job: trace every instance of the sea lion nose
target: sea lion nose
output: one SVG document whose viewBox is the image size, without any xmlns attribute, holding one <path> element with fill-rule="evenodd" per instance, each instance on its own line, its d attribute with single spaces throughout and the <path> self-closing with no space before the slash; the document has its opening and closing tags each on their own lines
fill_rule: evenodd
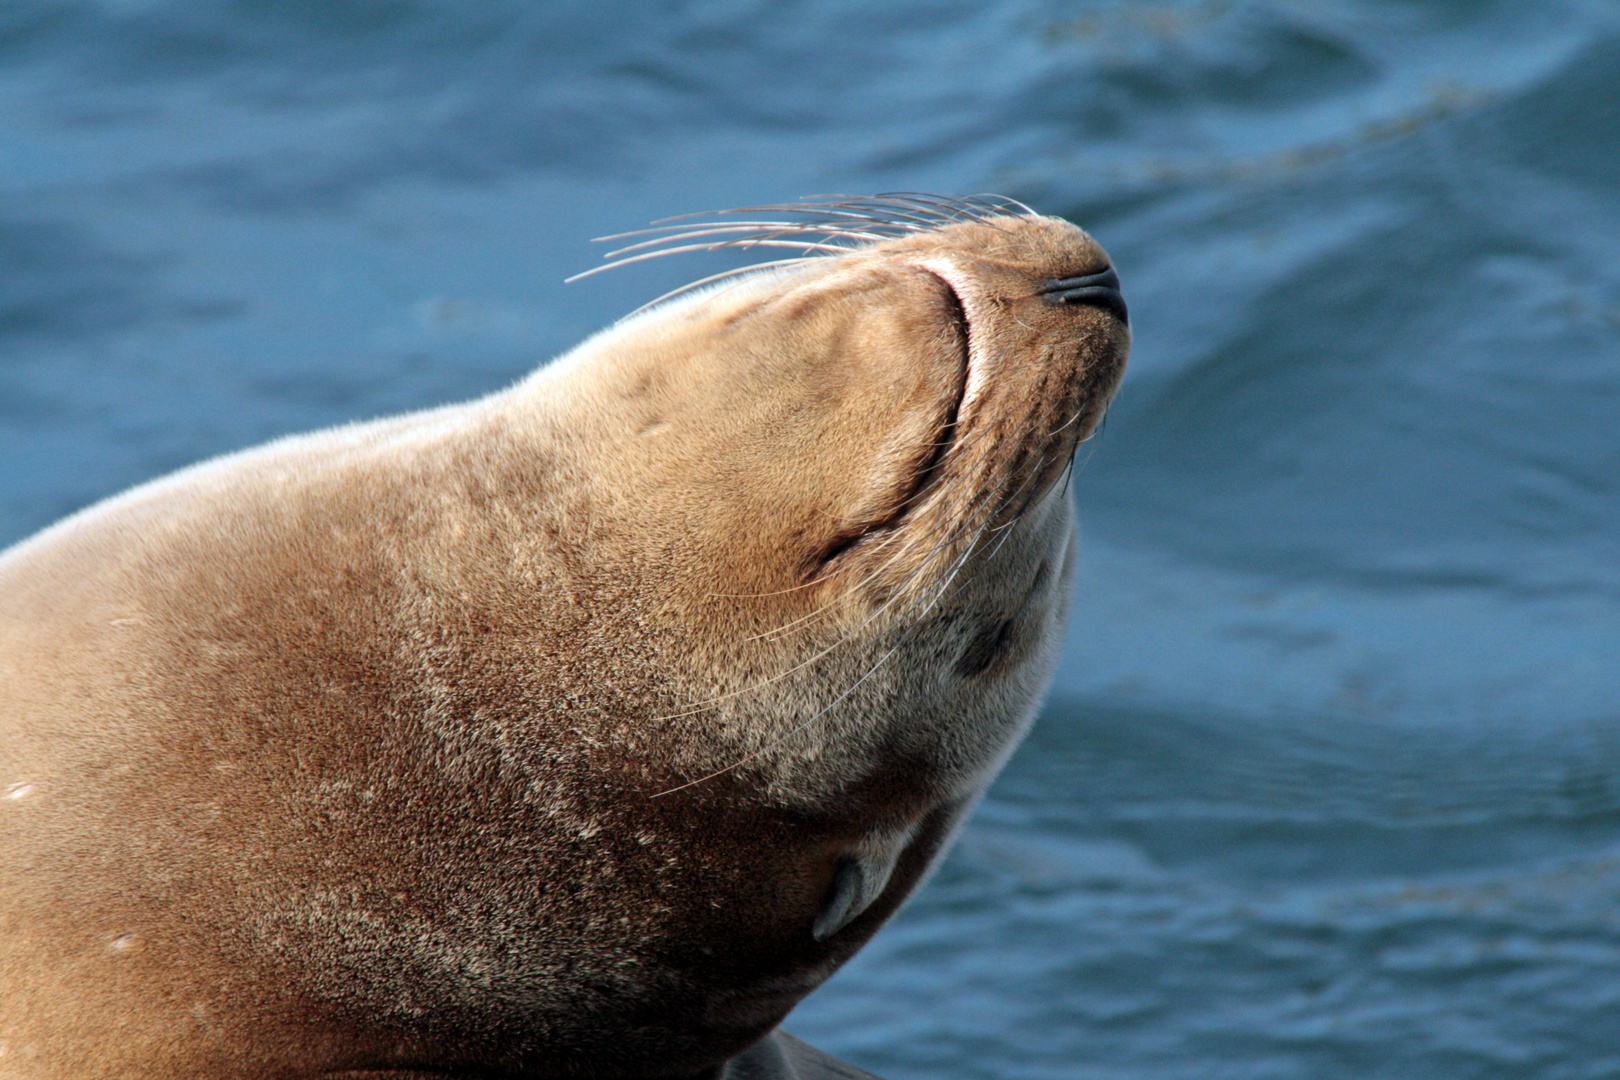
<svg viewBox="0 0 1620 1080">
<path fill-rule="evenodd" d="M 1046 297 L 1049 302 L 1067 304 L 1084 304 L 1098 306 L 1110 311 L 1125 325 L 1129 325 L 1127 307 L 1121 292 L 1118 274 L 1109 266 L 1100 271 L 1086 275 L 1047 281 L 1037 290 L 1037 294 Z"/>
</svg>

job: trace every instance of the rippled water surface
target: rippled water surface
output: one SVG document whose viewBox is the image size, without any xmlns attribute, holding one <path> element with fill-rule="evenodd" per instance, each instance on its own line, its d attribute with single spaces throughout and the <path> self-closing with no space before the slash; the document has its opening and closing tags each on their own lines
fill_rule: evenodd
<svg viewBox="0 0 1620 1080">
<path fill-rule="evenodd" d="M 598 256 L 586 240 L 672 213 L 836 191 L 1000 191 L 1081 223 L 1108 247 L 1125 281 L 1137 337 L 1130 376 L 1076 482 L 1086 543 L 1075 616 L 1052 704 L 933 883 L 849 967 L 799 1009 L 790 1028 L 889 1078 L 1620 1077 L 1620 10 L 1612 2 L 788 3 L 599 4 L 470 0 L 248 0 L 209 2 L 9 0 L 0 7 L 0 544 L 137 480 L 273 435 L 475 395 L 499 387 L 628 309 L 718 264 L 670 261 L 562 286 Z"/>
</svg>

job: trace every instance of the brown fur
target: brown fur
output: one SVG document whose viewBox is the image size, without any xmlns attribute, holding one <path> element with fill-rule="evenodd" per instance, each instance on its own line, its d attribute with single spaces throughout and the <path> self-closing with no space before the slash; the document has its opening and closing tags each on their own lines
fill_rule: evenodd
<svg viewBox="0 0 1620 1080">
<path fill-rule="evenodd" d="M 1007 216 L 919 232 L 675 302 L 611 328 L 510 390 L 474 403 L 282 441 L 195 467 L 87 510 L 0 556 L 0 1077 L 54 1080 L 305 1077 L 415 1068 L 435 1075 L 693 1077 L 754 1042 L 863 943 L 917 882 L 1021 733 L 1048 676 L 1072 567 L 1071 508 L 1059 477 L 1121 375 L 1128 334 L 1107 311 L 1043 302 L 1037 284 L 1107 265 L 1088 237 L 1056 219 Z M 888 851 L 895 868 L 875 902 L 824 941 L 811 934 L 843 859 Z"/>
</svg>

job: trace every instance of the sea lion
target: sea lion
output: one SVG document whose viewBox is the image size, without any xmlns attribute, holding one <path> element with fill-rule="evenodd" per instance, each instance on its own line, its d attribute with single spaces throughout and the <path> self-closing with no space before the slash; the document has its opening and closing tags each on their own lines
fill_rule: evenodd
<svg viewBox="0 0 1620 1080">
<path fill-rule="evenodd" d="M 1050 674 L 1075 556 L 1066 470 L 1120 380 L 1128 346 L 1124 305 L 1106 255 L 1075 226 L 1001 202 L 894 197 L 823 204 L 788 222 L 676 225 L 659 250 L 723 243 L 801 245 L 809 254 L 675 298 L 611 327 L 504 392 L 467 404 L 290 438 L 195 466 L 82 511 L 0 556 L 0 1077 L 45 1080 L 405 1076 L 682 1078 L 812 1070 L 814 1053 L 770 1033 L 793 1005 L 847 959 L 913 889 L 1023 731 Z"/>
</svg>

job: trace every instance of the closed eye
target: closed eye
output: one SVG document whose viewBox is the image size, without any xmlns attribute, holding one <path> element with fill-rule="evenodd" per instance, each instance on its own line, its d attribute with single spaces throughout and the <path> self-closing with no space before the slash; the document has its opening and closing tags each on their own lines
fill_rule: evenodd
<svg viewBox="0 0 1620 1080">
<path fill-rule="evenodd" d="M 880 520 L 864 522 L 834 536 L 810 563 L 809 578 L 815 579 L 828 573 L 834 560 L 856 546 L 867 537 L 899 527 L 934 481 L 954 440 L 961 400 L 959 395 L 950 408 L 934 440 L 926 447 L 897 496 L 890 504 L 891 512 Z M 927 270 L 943 284 L 948 307 L 946 321 L 956 334 L 963 373 L 960 385 L 966 390 L 966 369 L 970 355 L 971 328 L 960 296 L 948 280 Z"/>
</svg>

